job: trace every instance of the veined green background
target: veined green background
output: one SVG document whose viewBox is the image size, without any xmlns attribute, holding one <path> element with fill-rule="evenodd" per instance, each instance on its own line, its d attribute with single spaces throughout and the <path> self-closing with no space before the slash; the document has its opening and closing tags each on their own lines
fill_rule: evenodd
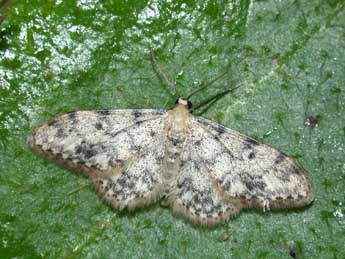
<svg viewBox="0 0 345 259">
<path fill-rule="evenodd" d="M 345 258 L 345 61 L 345 1 L 302 0 L 174 1 L 104 1 L 82 0 L 76 1 L 2 0 L 0 6 L 0 258 Z M 50 117 L 72 110 L 107 108 L 171 108 L 176 100 L 156 78 L 149 62 L 149 44 L 156 49 L 158 63 L 176 83 L 184 95 L 228 69 L 229 73 L 207 90 L 191 99 L 195 104 L 228 87 L 240 84 L 240 88 L 203 111 L 203 115 L 288 153 L 309 171 L 315 189 L 316 197 L 312 205 L 303 209 L 267 213 L 247 211 L 228 223 L 212 229 L 194 227 L 171 214 L 170 209 L 161 207 L 157 204 L 134 213 L 118 213 L 102 202 L 88 181 L 34 155 L 26 145 L 26 137 L 33 128 Z M 229 233 L 229 239 L 224 241 L 220 238 L 224 232 Z"/>
</svg>

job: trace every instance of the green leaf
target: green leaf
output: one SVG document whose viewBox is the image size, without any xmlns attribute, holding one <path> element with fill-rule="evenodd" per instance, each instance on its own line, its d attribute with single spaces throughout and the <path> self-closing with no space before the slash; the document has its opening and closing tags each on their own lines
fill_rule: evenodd
<svg viewBox="0 0 345 259">
<path fill-rule="evenodd" d="M 0 243 L 0 258 L 260 258 L 344 258 L 345 198 L 344 192 L 345 170 L 344 154 L 345 146 L 345 88 L 345 9 L 343 1 L 301 1 L 297 0 L 277 1 L 96 1 L 90 0 L 68 1 L 1 1 L 0 6 Z M 211 105 L 203 115 L 282 150 L 293 156 L 309 171 L 317 196 L 312 205 L 304 209 L 265 213 L 247 211 L 227 224 L 211 229 L 197 228 L 172 215 L 169 209 L 155 205 L 132 214 L 116 212 L 103 203 L 86 179 L 73 174 L 32 154 L 26 143 L 26 137 L 33 128 L 50 117 L 72 110 L 106 108 L 171 108 L 176 100 L 155 76 L 149 61 L 149 45 L 155 48 L 159 65 L 177 85 L 180 92 L 185 96 L 197 87 L 215 78 L 225 70 L 230 72 L 214 84 L 191 99 L 196 104 L 239 83 L 240 88 Z M 225 231 L 229 233 L 229 239 L 222 242 L 219 238 Z"/>
</svg>

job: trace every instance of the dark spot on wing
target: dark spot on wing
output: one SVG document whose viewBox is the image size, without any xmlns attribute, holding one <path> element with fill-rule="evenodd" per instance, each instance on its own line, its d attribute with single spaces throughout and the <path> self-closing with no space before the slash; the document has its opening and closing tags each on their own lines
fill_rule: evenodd
<svg viewBox="0 0 345 259">
<path fill-rule="evenodd" d="M 299 175 L 304 171 L 302 169 L 295 165 L 292 166 L 294 167 L 292 167 L 290 172 L 293 174 L 295 174 Z"/>
<path fill-rule="evenodd" d="M 97 153 L 97 151 L 93 149 L 87 149 L 85 153 L 85 158 L 88 159 L 96 155 Z"/>
<path fill-rule="evenodd" d="M 114 159 L 110 159 L 108 162 L 108 165 L 112 167 L 115 167 L 120 166 L 120 167 L 124 166 L 124 161 L 122 160 L 116 159 L 112 158 Z"/>
<path fill-rule="evenodd" d="M 231 180 L 229 179 L 224 179 L 224 180 L 222 184 L 223 188 L 225 191 L 229 191 L 231 187 Z"/>
<path fill-rule="evenodd" d="M 48 126 L 54 126 L 57 122 L 58 121 L 54 119 L 52 120 L 48 123 Z"/>
<path fill-rule="evenodd" d="M 248 158 L 250 159 L 254 159 L 255 157 L 255 153 L 253 151 L 249 153 Z"/>
<path fill-rule="evenodd" d="M 183 160 L 181 160 L 180 163 L 180 167 L 182 167 L 187 163 Z"/>
<path fill-rule="evenodd" d="M 85 164 L 85 160 L 83 158 L 79 157 L 77 161 L 78 164 L 84 165 Z"/>
<path fill-rule="evenodd" d="M 130 150 L 133 151 L 140 151 L 141 147 L 141 146 L 134 144 L 136 143 L 131 142 L 130 145 Z"/>
<path fill-rule="evenodd" d="M 76 112 L 72 111 L 73 112 L 68 112 L 67 114 L 69 119 L 74 120 L 76 117 Z"/>
<path fill-rule="evenodd" d="M 135 118 L 141 117 L 142 116 L 142 112 L 139 110 L 134 110 L 133 109 L 132 114 Z"/>
<path fill-rule="evenodd" d="M 288 168 L 283 169 L 280 173 L 278 173 L 275 171 L 276 175 L 277 174 L 276 177 L 282 181 L 285 182 L 290 181 L 291 172 L 290 172 Z"/>
<path fill-rule="evenodd" d="M 200 198 L 198 194 L 195 194 L 193 197 L 194 202 L 198 204 L 199 203 L 201 202 Z"/>
<path fill-rule="evenodd" d="M 222 135 L 225 131 L 226 129 L 227 128 L 223 126 L 215 123 L 210 123 L 209 126 L 219 134 L 217 135 Z"/>
<path fill-rule="evenodd" d="M 80 154 L 81 153 L 83 149 L 81 145 L 77 145 L 79 146 L 76 146 L 75 151 L 76 154 Z"/>
<path fill-rule="evenodd" d="M 189 210 L 191 207 L 191 202 L 187 202 L 184 206 L 187 207 L 185 208 Z"/>
<path fill-rule="evenodd" d="M 176 146 L 182 141 L 178 138 L 171 137 L 170 139 L 169 137 L 169 141 L 175 146 Z"/>
<path fill-rule="evenodd" d="M 150 132 L 150 136 L 153 137 L 156 135 L 156 131 L 155 133 L 152 129 Z"/>
<path fill-rule="evenodd" d="M 146 121 L 137 121 L 136 120 L 135 125 L 140 125 Z"/>
<path fill-rule="evenodd" d="M 193 160 L 192 161 L 192 165 L 197 172 L 200 172 L 200 167 L 197 161 Z"/>
<path fill-rule="evenodd" d="M 245 186 L 246 186 L 249 191 L 257 190 L 264 191 L 264 190 L 266 186 L 266 184 L 264 182 L 260 181 L 244 181 Z"/>
<path fill-rule="evenodd" d="M 234 156 L 230 150 L 228 149 L 224 149 L 224 152 L 228 154 L 231 158 L 234 158 Z"/>
<path fill-rule="evenodd" d="M 193 143 L 197 146 L 200 146 L 201 145 L 201 141 L 199 140 L 198 140 Z"/>
<path fill-rule="evenodd" d="M 98 130 L 102 130 L 103 128 L 103 127 L 102 123 L 98 122 L 95 124 L 95 128 Z"/>
<path fill-rule="evenodd" d="M 245 138 L 245 142 L 249 145 L 251 146 L 255 146 L 261 144 L 259 142 L 251 138 Z"/>
<path fill-rule="evenodd" d="M 129 138 L 129 140 L 130 150 L 135 151 L 139 151 L 141 148 L 141 146 L 137 144 L 135 140 L 135 136 L 132 133 L 128 132 L 127 135 Z"/>
<path fill-rule="evenodd" d="M 110 111 L 108 110 L 97 110 L 96 112 L 101 115 L 109 115 L 110 113 Z"/>
<path fill-rule="evenodd" d="M 183 182 L 179 182 L 178 180 L 177 184 L 177 188 L 180 189 L 182 188 L 183 184 Z M 165 195 L 164 194 L 164 196 L 165 196 Z"/>
<path fill-rule="evenodd" d="M 161 156 L 156 156 L 155 159 L 157 162 L 160 162 L 164 160 L 165 156 L 163 155 L 159 155 Z M 163 154 L 164 154 L 164 153 L 163 152 Z"/>
<path fill-rule="evenodd" d="M 275 164 L 279 164 L 285 160 L 286 159 L 286 155 L 283 153 L 279 153 L 276 158 L 274 162 Z"/>
<path fill-rule="evenodd" d="M 255 191 L 255 192 L 259 191 L 263 192 L 266 186 L 266 183 L 263 181 L 262 176 L 254 175 L 250 173 L 246 172 L 243 172 L 241 176 L 243 182 L 249 191 Z"/>
<path fill-rule="evenodd" d="M 136 175 L 130 170 L 126 169 L 115 181 L 113 181 L 109 184 L 110 190 L 111 188 L 117 198 L 119 196 L 122 200 L 126 199 L 130 197 L 144 197 L 145 193 L 143 192 L 146 190 L 138 190 L 138 182 L 144 183 L 145 188 L 150 191 L 154 188 L 154 184 L 153 184 L 155 180 L 152 176 L 152 172 L 146 169 L 143 170 L 141 175 Z"/>
<path fill-rule="evenodd" d="M 217 127 L 215 127 L 215 129 L 220 135 L 224 133 L 225 131 L 225 127 L 224 127 L 220 125 Z"/>
<path fill-rule="evenodd" d="M 57 138 L 61 138 L 65 137 L 64 130 L 61 128 L 60 127 L 57 131 L 56 136 Z"/>
<path fill-rule="evenodd" d="M 80 145 L 77 145 L 74 150 L 74 151 L 77 156 L 79 160 L 82 159 L 86 159 L 86 160 L 96 155 L 97 155 L 98 152 L 96 148 L 95 149 L 95 145 L 91 145 L 87 143 L 83 140 Z"/>
</svg>

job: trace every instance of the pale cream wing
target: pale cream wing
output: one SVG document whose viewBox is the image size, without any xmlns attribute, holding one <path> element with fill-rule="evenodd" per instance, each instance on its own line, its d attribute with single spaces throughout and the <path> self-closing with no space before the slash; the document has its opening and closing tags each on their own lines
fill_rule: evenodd
<svg viewBox="0 0 345 259">
<path fill-rule="evenodd" d="M 211 177 L 210 172 L 205 163 L 200 159 L 199 154 L 194 152 L 195 149 L 193 139 L 187 138 L 181 156 L 180 167 L 180 171 L 178 175 L 177 184 L 172 205 L 175 213 L 182 215 L 193 223 L 204 225 L 214 225 L 226 221 L 231 217 L 236 215 L 240 210 L 233 204 L 223 199 L 214 182 Z"/>
<path fill-rule="evenodd" d="M 160 196 L 160 180 L 159 176 L 164 154 L 164 148 L 166 111 L 162 110 L 91 110 L 87 111 L 77 111 L 59 116 L 45 123 L 36 129 L 29 138 L 29 143 L 34 150 L 70 169 L 74 169 L 91 177 L 100 192 L 113 206 L 120 209 L 125 208 L 133 209 L 154 201 Z"/>
<path fill-rule="evenodd" d="M 237 204 L 238 208 L 243 208 L 260 207 L 266 209 L 274 208 L 297 207 L 303 206 L 308 204 L 313 200 L 314 194 L 310 179 L 305 170 L 285 154 L 267 145 L 260 143 L 233 130 L 201 117 L 194 117 L 190 124 L 190 141 L 192 142 L 190 152 L 195 154 L 197 160 L 206 168 L 209 175 L 216 185 L 223 198 L 233 204 Z"/>
</svg>

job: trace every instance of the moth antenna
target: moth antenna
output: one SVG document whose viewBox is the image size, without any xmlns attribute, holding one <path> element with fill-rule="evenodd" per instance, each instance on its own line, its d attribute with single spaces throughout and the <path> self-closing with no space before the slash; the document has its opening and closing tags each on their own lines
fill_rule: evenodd
<svg viewBox="0 0 345 259">
<path fill-rule="evenodd" d="M 233 87 L 222 92 L 218 93 L 215 95 L 204 101 L 203 101 L 191 110 L 191 112 L 193 112 L 198 109 L 208 104 L 210 104 L 210 105 L 216 102 L 230 92 L 234 91 L 235 90 L 241 86 L 239 85 L 237 85 Z M 198 115 L 200 115 L 205 112 L 203 112 Z"/>
<path fill-rule="evenodd" d="M 151 64 L 157 76 L 161 82 L 163 84 L 167 87 L 174 96 L 181 97 L 181 96 L 179 93 L 175 84 L 171 82 L 164 72 L 161 69 L 158 65 L 155 58 L 154 51 L 151 47 L 152 46 L 149 46 L 150 50 L 150 56 Z"/>
<path fill-rule="evenodd" d="M 226 70 L 215 78 L 208 82 L 204 85 L 196 89 L 189 94 L 185 99 L 188 100 L 194 95 L 199 92 L 210 86 L 217 81 L 223 77 L 228 73 L 228 70 Z"/>
</svg>

